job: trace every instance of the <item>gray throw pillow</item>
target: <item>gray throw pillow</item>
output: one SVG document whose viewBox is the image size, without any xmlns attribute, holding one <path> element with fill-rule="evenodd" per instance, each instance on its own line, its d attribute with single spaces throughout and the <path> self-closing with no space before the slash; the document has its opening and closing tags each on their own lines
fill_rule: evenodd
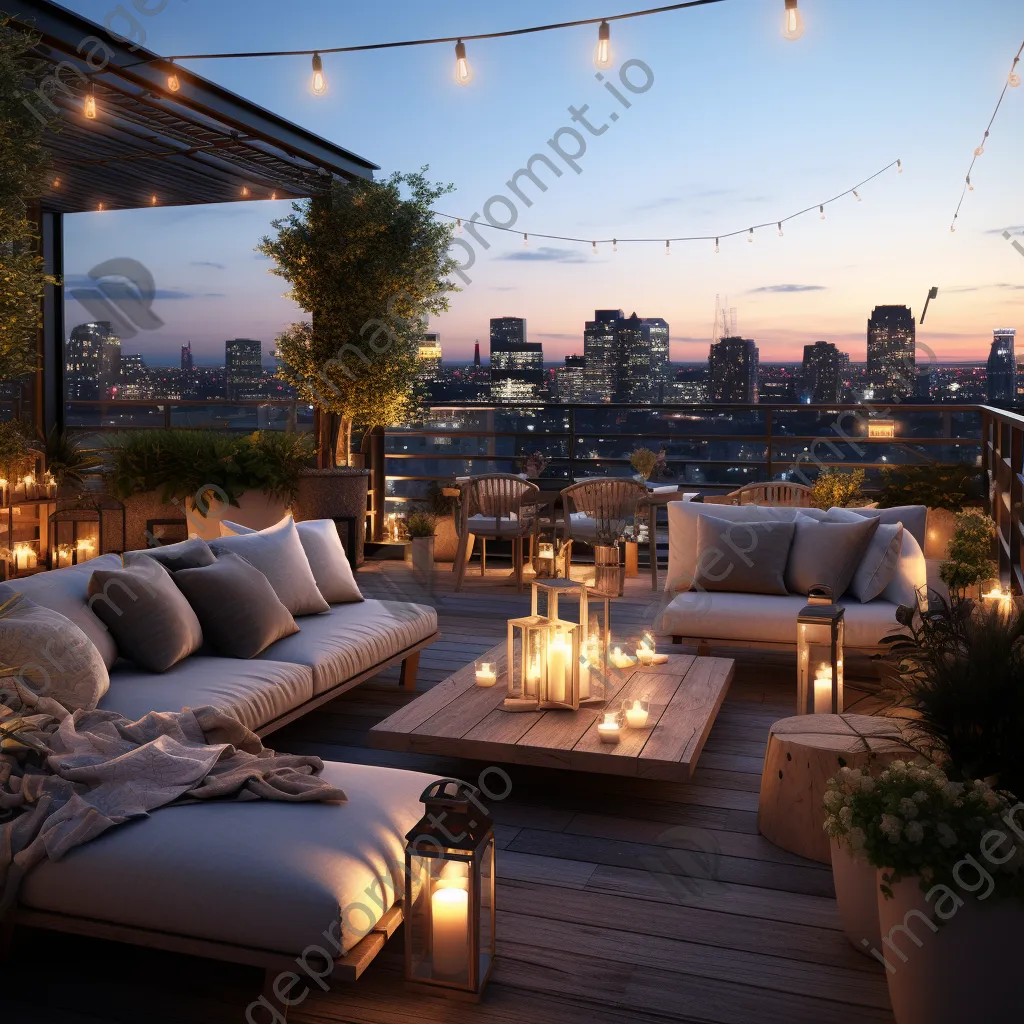
<svg viewBox="0 0 1024 1024">
<path fill-rule="evenodd" d="M 135 565 L 146 559 L 158 562 L 167 568 L 172 573 L 182 569 L 203 567 L 214 563 L 216 557 L 206 541 L 198 537 L 168 545 L 160 545 L 124 553 L 123 560 L 125 566 Z"/>
<path fill-rule="evenodd" d="M 10 584 L 0 584 L 0 657 L 3 667 L 0 682 L 0 701 L 11 706 L 18 706 L 19 686 L 36 695 L 53 699 L 69 710 L 93 710 L 109 687 L 109 675 L 103 658 L 94 644 L 78 626 L 59 612 L 36 604 L 16 591 Z"/>
<path fill-rule="evenodd" d="M 271 528 L 250 534 L 216 538 L 210 545 L 218 559 L 225 551 L 239 555 L 264 574 L 280 601 L 294 617 L 328 611 L 329 606 L 317 587 L 315 579 L 293 520 L 288 516 Z"/>
<path fill-rule="evenodd" d="M 894 524 L 880 524 L 869 544 L 857 568 L 850 586 L 851 593 L 862 603 L 869 602 L 882 594 L 892 581 L 895 575 L 899 561 L 903 542 L 904 526 L 898 522 Z"/>
<path fill-rule="evenodd" d="M 831 589 L 833 601 L 838 601 L 849 587 L 866 549 L 878 526 L 877 519 L 860 519 L 858 523 L 820 522 L 798 515 L 794 524 L 796 530 L 785 573 L 785 584 L 790 593 L 806 595 L 813 586 L 824 585 Z"/>
<path fill-rule="evenodd" d="M 356 602 L 365 600 L 360 592 L 340 538 L 335 522 L 331 519 L 304 520 L 295 524 L 299 538 L 313 574 L 317 588 L 325 600 L 331 604 Z M 222 536 L 247 535 L 257 532 L 246 526 L 222 519 L 220 526 Z"/>
<path fill-rule="evenodd" d="M 143 558 L 140 562 L 118 570 L 96 570 L 89 580 L 89 606 L 105 624 L 116 641 L 119 653 L 141 669 L 153 672 L 164 672 L 199 649 L 203 643 L 203 633 L 197 616 L 165 568 L 156 560 Z"/>
<path fill-rule="evenodd" d="M 788 554 L 795 530 L 794 524 L 775 521 L 747 522 L 733 522 L 700 514 L 698 518 L 696 561 L 693 589 L 742 593 L 787 594 L 784 578 Z"/>
<path fill-rule="evenodd" d="M 188 600 L 200 621 L 205 641 L 222 656 L 247 659 L 254 657 L 275 641 L 300 631 L 292 615 L 279 599 L 265 575 L 239 555 L 224 551 L 211 566 L 182 570 L 174 574 L 174 581 Z"/>
</svg>

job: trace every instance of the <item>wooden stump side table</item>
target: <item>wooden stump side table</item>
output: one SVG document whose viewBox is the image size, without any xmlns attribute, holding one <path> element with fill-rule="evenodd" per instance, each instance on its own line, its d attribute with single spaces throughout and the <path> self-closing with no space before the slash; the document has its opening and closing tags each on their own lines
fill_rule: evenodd
<svg viewBox="0 0 1024 1024">
<path fill-rule="evenodd" d="M 786 851 L 826 864 L 831 863 L 829 838 L 823 829 L 826 814 L 823 804 L 827 781 L 845 764 L 852 768 L 863 768 L 873 761 L 888 763 L 899 758 L 912 759 L 914 754 L 905 742 L 900 720 L 894 718 L 844 714 L 840 715 L 808 715 L 781 719 L 771 727 L 762 776 L 758 812 L 758 829 L 768 840 Z"/>
</svg>

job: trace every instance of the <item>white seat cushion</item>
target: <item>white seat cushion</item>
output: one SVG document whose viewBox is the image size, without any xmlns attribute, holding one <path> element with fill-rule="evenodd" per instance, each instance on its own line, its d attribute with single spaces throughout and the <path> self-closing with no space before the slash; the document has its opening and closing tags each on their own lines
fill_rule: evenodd
<svg viewBox="0 0 1024 1024">
<path fill-rule="evenodd" d="M 410 603 L 367 600 L 362 602 L 332 606 L 329 612 L 302 618 L 300 632 L 273 643 L 257 657 L 271 661 L 291 662 L 312 668 L 314 693 L 319 694 L 381 663 L 437 631 L 437 617 L 434 608 Z"/>
<path fill-rule="evenodd" d="M 252 802 L 217 802 L 159 809 L 148 818 L 122 825 L 75 849 L 59 862 L 44 861 L 28 874 L 20 892 L 24 907 L 274 951 L 296 957 L 310 946 L 329 947 L 323 932 L 341 930 L 341 952 L 347 952 L 395 901 L 395 886 L 402 887 L 405 834 L 422 815 L 419 796 L 433 778 L 423 774 L 380 767 L 326 762 L 322 777 L 348 794 L 347 804 Z"/>
<path fill-rule="evenodd" d="M 196 655 L 183 660 L 164 673 L 155 674 L 130 668 L 116 668 L 110 675 L 110 686 L 99 705 L 100 709 L 119 712 L 134 721 L 151 711 L 176 712 L 185 707 L 213 706 L 231 713 L 250 729 L 256 730 L 313 697 L 313 675 L 308 666 L 257 659 L 236 659 Z"/>
<path fill-rule="evenodd" d="M 655 619 L 655 630 L 660 633 L 702 639 L 762 643 L 766 642 L 796 644 L 796 617 L 808 601 L 803 595 L 773 595 L 715 592 L 702 593 L 694 591 L 677 595 Z M 839 602 L 845 609 L 845 646 L 849 648 L 876 649 L 881 639 L 899 628 L 895 616 L 897 604 L 880 598 L 863 604 L 855 600 Z"/>
</svg>

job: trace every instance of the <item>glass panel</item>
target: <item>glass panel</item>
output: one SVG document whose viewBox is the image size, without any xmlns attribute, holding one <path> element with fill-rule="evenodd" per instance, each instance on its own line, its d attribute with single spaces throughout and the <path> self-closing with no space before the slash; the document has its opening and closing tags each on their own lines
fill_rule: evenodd
<svg viewBox="0 0 1024 1024">
<path fill-rule="evenodd" d="M 844 466 L 844 464 L 911 465 L 930 463 L 964 463 L 980 467 L 981 445 L 971 443 L 909 444 L 896 441 L 879 442 L 875 441 L 842 442 L 833 440 L 818 439 L 808 443 L 773 444 L 772 452 L 773 468 L 776 475 L 786 472 L 808 472 L 812 468 L 816 470 L 819 464 Z"/>
<path fill-rule="evenodd" d="M 398 427 L 389 428 L 389 432 L 400 433 L 411 431 L 417 432 L 441 430 L 474 433 L 566 433 L 570 430 L 569 415 L 564 407 L 551 405 L 529 408 L 511 407 L 477 408 L 433 407 L 421 418 Z"/>
<path fill-rule="evenodd" d="M 648 435 L 695 436 L 720 435 L 766 435 L 766 414 L 764 410 L 732 410 L 692 407 L 677 409 L 632 409 L 617 407 L 578 407 L 575 411 L 575 428 L 577 433 L 590 434 L 630 434 L 638 443 Z"/>
</svg>

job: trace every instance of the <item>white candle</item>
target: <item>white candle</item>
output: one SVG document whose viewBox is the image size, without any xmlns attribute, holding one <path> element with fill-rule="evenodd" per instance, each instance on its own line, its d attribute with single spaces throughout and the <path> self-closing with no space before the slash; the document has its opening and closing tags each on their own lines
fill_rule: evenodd
<svg viewBox="0 0 1024 1024">
<path fill-rule="evenodd" d="M 612 653 L 611 660 L 614 667 L 621 669 L 631 667 L 634 663 L 634 659 L 624 653 L 620 647 L 615 647 Z"/>
<path fill-rule="evenodd" d="M 606 712 L 603 721 L 599 722 L 597 728 L 601 742 L 612 743 L 618 743 L 620 736 L 620 726 L 616 715 L 613 713 Z"/>
<path fill-rule="evenodd" d="M 818 668 L 814 681 L 814 714 L 832 714 L 832 701 L 833 679 L 831 666 L 823 664 Z"/>
<path fill-rule="evenodd" d="M 434 973 L 444 977 L 457 977 L 468 971 L 468 892 L 465 888 L 447 887 L 437 888 L 432 897 L 432 944 Z"/>
<path fill-rule="evenodd" d="M 636 652 L 637 659 L 640 665 L 645 666 L 651 666 L 654 662 L 654 652 L 652 649 L 645 647 L 639 647 Z"/>
<path fill-rule="evenodd" d="M 646 727 L 648 719 L 648 711 L 642 705 L 641 700 L 634 700 L 632 707 L 626 708 L 626 721 L 629 728 L 641 729 Z"/>
<path fill-rule="evenodd" d="M 491 663 L 481 663 L 476 670 L 475 675 L 476 686 L 491 687 L 495 685 L 496 681 L 496 675 L 495 666 Z"/>
<path fill-rule="evenodd" d="M 548 655 L 548 700 L 559 703 L 564 703 L 567 698 L 567 686 L 566 673 L 571 656 L 571 649 L 564 634 L 559 633 L 549 642 Z"/>
</svg>

